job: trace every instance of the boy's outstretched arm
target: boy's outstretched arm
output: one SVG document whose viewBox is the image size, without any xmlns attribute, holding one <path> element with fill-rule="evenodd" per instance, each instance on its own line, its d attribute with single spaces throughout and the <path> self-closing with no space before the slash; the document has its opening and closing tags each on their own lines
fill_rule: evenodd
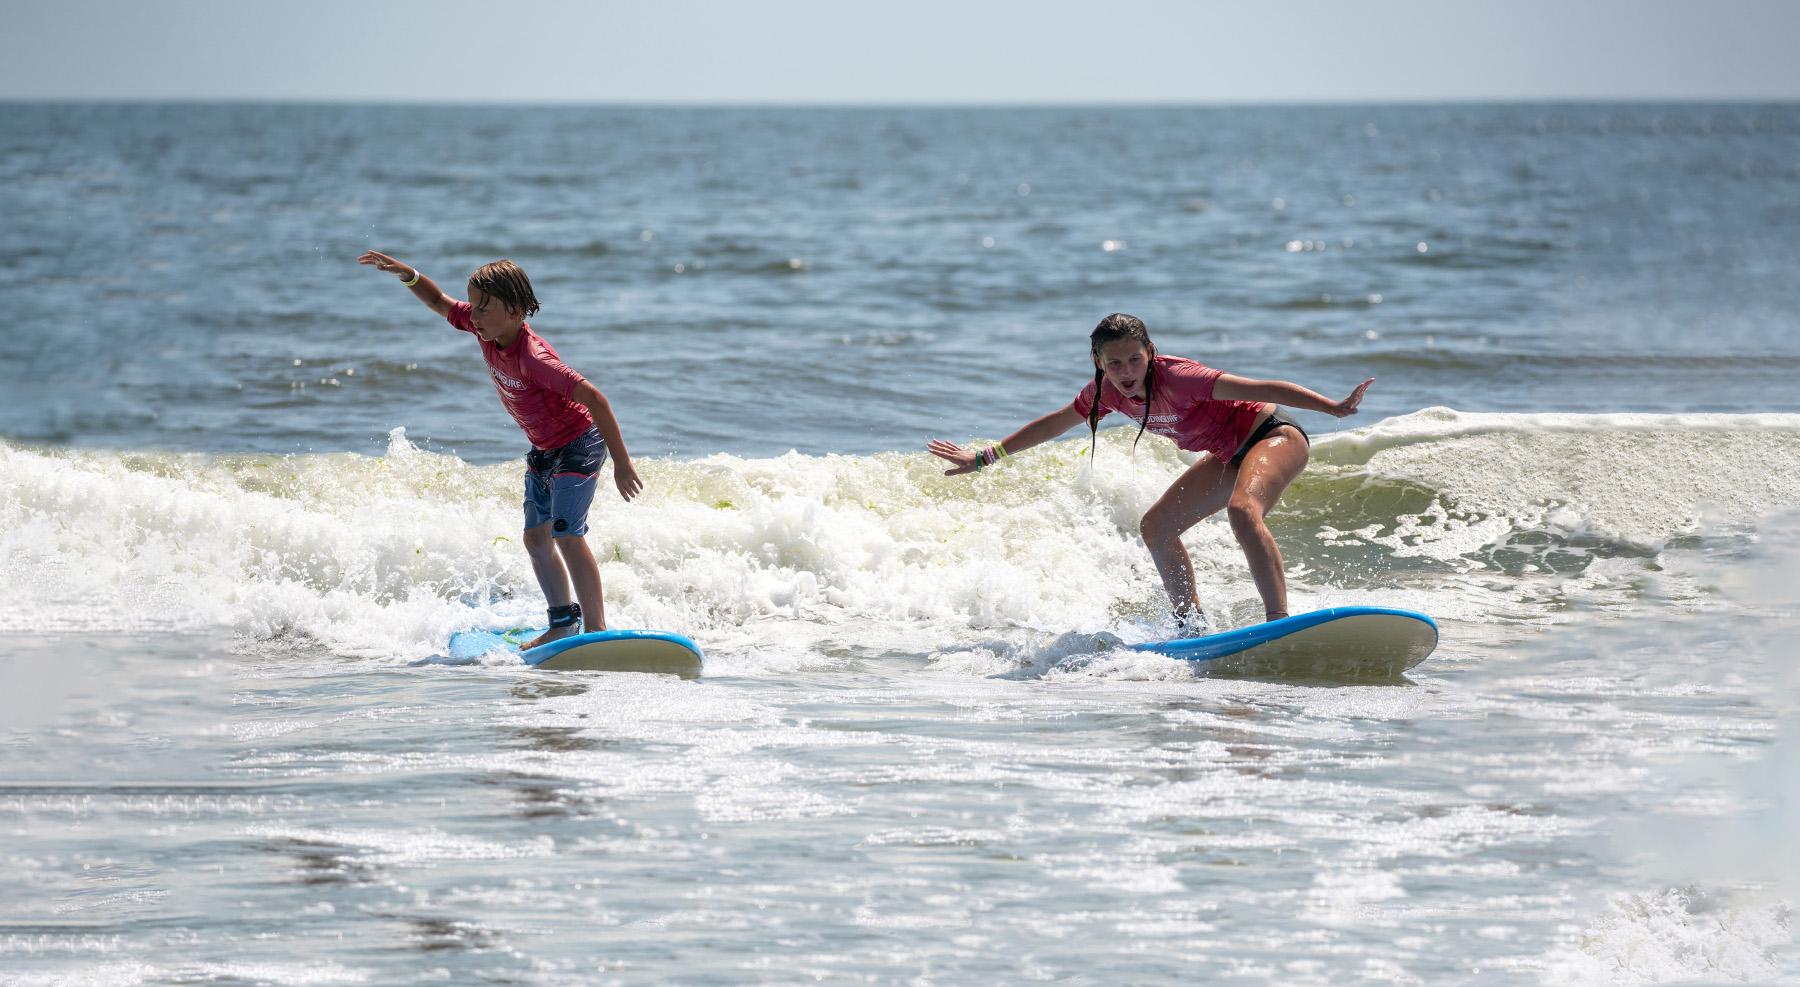
<svg viewBox="0 0 1800 987">
<path fill-rule="evenodd" d="M 430 279 L 425 277 L 415 269 L 389 256 L 370 249 L 357 260 L 359 264 L 373 266 L 386 273 L 394 274 L 403 282 L 412 281 L 408 289 L 424 304 L 440 316 L 446 316 L 457 301 L 447 295 Z"/>
<path fill-rule="evenodd" d="M 634 468 L 623 441 L 618 424 L 607 400 L 591 382 L 584 381 L 570 394 L 570 399 L 588 409 L 613 461 L 615 483 L 623 499 L 630 502 L 644 487 Z"/>
</svg>

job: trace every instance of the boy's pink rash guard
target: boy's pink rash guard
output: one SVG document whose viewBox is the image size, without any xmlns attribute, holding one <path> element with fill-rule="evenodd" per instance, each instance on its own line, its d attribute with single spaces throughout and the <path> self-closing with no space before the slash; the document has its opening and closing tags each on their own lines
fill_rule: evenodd
<svg viewBox="0 0 1800 987">
<path fill-rule="evenodd" d="M 1221 460 L 1230 460 L 1251 432 L 1263 407 L 1262 403 L 1230 400 L 1216 400 L 1212 397 L 1214 385 L 1223 372 L 1183 358 L 1159 355 L 1154 360 L 1152 407 L 1145 430 L 1170 437 L 1182 450 L 1211 452 Z M 1144 403 L 1125 397 L 1109 380 L 1103 380 L 1100 401 L 1101 417 L 1116 410 L 1135 422 L 1144 418 Z M 1092 408 L 1096 386 L 1090 382 L 1070 405 L 1085 418 Z"/>
<path fill-rule="evenodd" d="M 568 398 L 585 379 L 562 362 L 550 344 L 534 333 L 527 324 L 513 345 L 505 349 L 476 335 L 500 400 L 537 449 L 553 449 L 573 441 L 594 425 L 588 410 Z M 445 319 L 458 329 L 475 334 L 468 302 L 456 302 Z"/>
</svg>

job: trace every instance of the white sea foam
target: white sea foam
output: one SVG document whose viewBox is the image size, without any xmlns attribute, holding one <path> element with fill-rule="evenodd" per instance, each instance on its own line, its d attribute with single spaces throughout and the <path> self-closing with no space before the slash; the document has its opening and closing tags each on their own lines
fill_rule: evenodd
<svg viewBox="0 0 1800 987">
<path fill-rule="evenodd" d="M 921 453 L 640 462 L 646 494 L 626 505 L 603 479 L 588 538 L 602 562 L 611 623 L 691 633 L 745 672 L 812 661 L 830 647 L 935 654 L 938 667 L 967 674 L 1090 674 L 1109 634 L 1126 641 L 1158 633 L 1163 598 L 1135 522 L 1191 458 L 1161 440 L 1132 445 L 1125 430 L 1102 433 L 1096 471 L 1078 438 L 1024 453 L 1006 468 L 974 477 L 942 477 L 939 462 Z M 463 625 L 506 626 L 538 618 L 543 605 L 519 542 L 519 464 L 481 466 L 414 448 L 396 428 L 386 455 L 196 456 L 0 447 L 0 589 L 12 603 L 0 616 L 6 630 L 139 631 L 230 625 L 246 641 L 314 641 L 343 655 L 384 660 L 429 658 Z M 1709 524 L 1727 529 L 1773 509 L 1800 507 L 1800 415 L 1482 415 L 1431 409 L 1316 439 L 1314 462 L 1270 520 L 1287 553 L 1295 608 L 1383 602 L 1468 621 L 1543 619 L 1570 605 L 1623 605 L 1681 567 L 1663 564 L 1670 543 Z M 1240 551 L 1222 519 L 1210 519 L 1187 534 L 1205 604 L 1227 627 L 1258 609 Z M 1157 679 L 1180 670 L 1118 657 L 1104 674 Z"/>
<path fill-rule="evenodd" d="M 59 972 L 27 971 L 8 977 L 7 984 L 22 987 L 64 987 L 77 983 L 89 987 L 135 987 L 139 985 L 178 982 L 251 982 L 312 987 L 316 985 L 362 984 L 372 981 L 368 971 L 328 961 L 280 963 L 273 962 L 152 964 L 129 961 L 92 964 L 83 969 L 78 980 Z"/>
<path fill-rule="evenodd" d="M 1694 889 L 1673 889 L 1661 892 L 1624 895 L 1613 900 L 1592 920 L 1575 943 L 1552 952 L 1546 961 L 1544 983 L 1586 987 L 1690 981 L 1768 983 L 1780 972 L 1779 953 L 1791 943 L 1791 908 L 1784 903 L 1725 905 Z"/>
</svg>

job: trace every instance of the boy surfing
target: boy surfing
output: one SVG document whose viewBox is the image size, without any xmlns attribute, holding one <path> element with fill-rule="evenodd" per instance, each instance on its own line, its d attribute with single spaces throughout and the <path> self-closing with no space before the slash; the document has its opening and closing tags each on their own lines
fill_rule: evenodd
<svg viewBox="0 0 1800 987">
<path fill-rule="evenodd" d="M 1142 320 L 1116 313 L 1103 319 L 1089 337 L 1095 377 L 1068 406 L 1032 421 L 995 446 L 975 452 L 941 440 L 931 440 L 927 450 L 954 465 L 945 475 L 977 472 L 1023 450 L 1053 439 L 1085 420 L 1096 437 L 1099 419 L 1115 410 L 1139 422 L 1138 438 L 1147 430 L 1173 438 L 1180 449 L 1203 453 L 1144 514 L 1139 530 L 1158 569 L 1179 625 L 1187 632 L 1203 625 L 1191 560 L 1179 536 L 1199 521 L 1225 507 L 1270 621 L 1288 616 L 1283 560 L 1263 518 L 1309 461 L 1309 440 L 1297 422 L 1277 405 L 1327 413 L 1340 418 L 1354 415 L 1373 378 L 1356 387 L 1348 397 L 1337 402 L 1291 382 L 1244 379 L 1184 358 L 1158 355 Z"/>
<path fill-rule="evenodd" d="M 469 276 L 467 302 L 453 299 L 419 271 L 372 249 L 357 262 L 397 276 L 413 295 L 457 329 L 476 335 L 499 398 L 532 443 L 526 461 L 523 540 L 548 606 L 549 628 L 544 634 L 523 646 L 522 651 L 581 632 L 606 630 L 601 581 L 596 561 L 583 536 L 600 466 L 612 454 L 614 484 L 627 502 L 642 490 L 608 401 L 591 383 L 561 361 L 553 348 L 524 321 L 540 309 L 525 272 L 507 259 L 488 264 Z"/>
</svg>

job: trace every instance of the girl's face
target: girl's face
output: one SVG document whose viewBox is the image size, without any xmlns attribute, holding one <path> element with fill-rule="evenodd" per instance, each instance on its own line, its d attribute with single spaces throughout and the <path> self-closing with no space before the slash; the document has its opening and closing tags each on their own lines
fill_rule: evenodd
<svg viewBox="0 0 1800 987">
<path fill-rule="evenodd" d="M 1125 396 L 1139 400 L 1144 399 L 1144 382 L 1153 352 L 1134 340 L 1115 340 L 1102 345 L 1095 359 L 1096 366 L 1115 387 Z"/>
</svg>

